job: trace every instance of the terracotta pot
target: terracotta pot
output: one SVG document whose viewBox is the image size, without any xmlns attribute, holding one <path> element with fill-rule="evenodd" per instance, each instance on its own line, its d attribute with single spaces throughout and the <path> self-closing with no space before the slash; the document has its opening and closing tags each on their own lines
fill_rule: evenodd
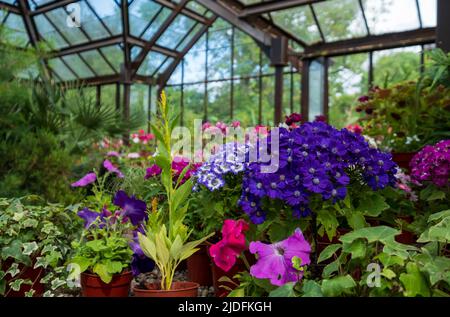
<svg viewBox="0 0 450 317">
<path fill-rule="evenodd" d="M 108 284 L 103 282 L 98 275 L 91 274 L 87 273 L 81 273 L 81 278 L 82 296 L 87 297 L 128 297 L 130 288 L 131 282 L 133 278 L 131 270 L 120 274 L 114 275 L 112 281 Z"/>
<path fill-rule="evenodd" d="M 198 297 L 198 289 L 200 285 L 198 283 L 190 282 L 173 282 L 171 290 L 162 290 L 160 283 L 146 283 L 146 289 L 143 289 L 135 287 L 133 289 L 134 295 L 137 297 Z"/>
<path fill-rule="evenodd" d="M 31 267 L 27 267 L 22 264 L 19 264 L 18 268 L 20 271 L 13 279 L 9 274 L 4 277 L 6 282 L 5 297 L 25 297 L 25 293 L 30 291 L 32 289 L 35 291 L 32 297 L 41 297 L 45 290 L 44 284 L 39 281 L 44 277 L 44 271 L 42 267 L 34 269 L 35 259 Z M 32 285 L 22 284 L 19 291 L 15 291 L 10 288 L 9 283 L 10 282 L 17 279 L 30 280 L 34 283 Z M 3 263 L 1 268 L 5 273 L 14 262 L 13 260 L 9 259 Z"/>
<path fill-rule="evenodd" d="M 208 254 L 208 247 L 205 243 L 200 246 L 200 250 L 195 253 L 190 257 L 187 260 L 188 279 L 191 281 L 203 286 L 209 286 L 213 284 L 212 278 L 212 274 L 211 263 Z"/>
<path fill-rule="evenodd" d="M 410 169 L 409 165 L 413 157 L 417 152 L 401 153 L 393 152 L 392 154 L 392 158 L 394 162 L 398 164 L 399 166 L 400 167 L 408 171 L 410 170 Z"/>
</svg>

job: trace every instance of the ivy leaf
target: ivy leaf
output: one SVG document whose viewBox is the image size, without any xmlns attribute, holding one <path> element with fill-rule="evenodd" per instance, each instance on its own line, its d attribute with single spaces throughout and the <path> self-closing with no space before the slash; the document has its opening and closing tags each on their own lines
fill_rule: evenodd
<svg viewBox="0 0 450 317">
<path fill-rule="evenodd" d="M 31 285 L 32 283 L 32 281 L 31 280 L 17 279 L 9 283 L 10 286 L 12 290 L 18 292 L 20 289 L 22 285 Z"/>
<path fill-rule="evenodd" d="M 350 275 L 346 275 L 344 276 L 340 276 L 330 279 L 324 279 L 322 282 L 322 291 L 325 296 L 331 297 L 335 297 L 346 294 L 350 294 L 351 290 L 357 285 Z"/>
<path fill-rule="evenodd" d="M 355 229 L 359 229 L 367 226 L 367 223 L 363 214 L 359 211 L 351 211 L 353 212 L 346 213 L 346 215 L 347 221 L 351 228 Z"/>
<path fill-rule="evenodd" d="M 279 222 L 274 222 L 270 227 L 269 231 L 268 229 L 268 234 L 271 242 L 274 242 L 283 240 L 286 236 L 286 231 L 287 229 L 285 225 Z"/>
<path fill-rule="evenodd" d="M 20 263 L 24 263 L 27 267 L 31 265 L 31 259 L 27 256 L 23 254 L 22 249 L 22 242 L 19 240 L 13 240 L 9 245 L 2 248 L 1 255 L 2 259 L 5 259 L 12 258 L 16 260 Z"/>
<path fill-rule="evenodd" d="M 54 297 L 55 295 L 49 290 L 47 291 L 43 294 L 43 297 Z"/>
<path fill-rule="evenodd" d="M 374 259 L 378 259 L 382 263 L 384 267 L 389 267 L 395 265 L 404 266 L 404 261 L 401 257 L 394 255 L 390 255 L 386 253 L 382 252 Z"/>
<path fill-rule="evenodd" d="M 23 243 L 23 254 L 24 254 L 29 256 L 30 255 L 37 250 L 38 250 L 38 245 L 34 240 L 33 242 L 27 243 Z"/>
<path fill-rule="evenodd" d="M 49 273 L 45 276 L 42 278 L 41 277 L 40 283 L 46 284 L 53 278 L 54 274 L 51 272 Z"/>
<path fill-rule="evenodd" d="M 290 282 L 281 286 L 274 290 L 269 293 L 269 297 L 296 297 L 294 289 L 294 287 L 296 283 L 294 282 Z"/>
<path fill-rule="evenodd" d="M 340 260 L 339 258 L 324 267 L 322 275 L 325 278 L 327 278 L 331 276 L 334 272 L 338 271 L 340 264 Z"/>
<path fill-rule="evenodd" d="M 435 191 L 433 191 L 430 196 L 426 199 L 427 201 L 440 200 L 445 199 L 446 195 L 444 192 L 437 190 Z"/>
<path fill-rule="evenodd" d="M 322 262 L 328 259 L 339 250 L 342 246 L 343 245 L 337 244 L 332 244 L 328 246 L 320 253 L 318 260 L 318 263 Z"/>
<path fill-rule="evenodd" d="M 34 293 L 35 295 L 35 290 L 33 289 L 29 290 L 31 291 L 25 292 L 25 297 L 33 297 Z"/>
<path fill-rule="evenodd" d="M 24 228 L 36 228 L 38 226 L 39 222 L 35 219 L 26 219 L 22 224 Z"/>
<path fill-rule="evenodd" d="M 63 285 L 65 285 L 66 282 L 63 280 L 58 278 L 51 280 L 51 288 L 53 291 L 57 289 Z"/>
<path fill-rule="evenodd" d="M 18 267 L 18 263 L 13 263 L 10 267 L 6 273 L 6 274 L 10 274 L 11 277 L 15 277 L 16 275 L 20 273 L 20 269 Z"/>
<path fill-rule="evenodd" d="M 414 262 L 409 262 L 406 267 L 407 273 L 402 273 L 399 278 L 403 285 L 405 289 L 403 294 L 408 297 L 414 297 L 420 295 L 426 297 L 430 297 L 430 291 L 425 278 L 418 268 L 417 264 L 413 263 Z"/>
<path fill-rule="evenodd" d="M 381 273 L 381 275 L 382 275 L 390 280 L 394 278 L 395 276 L 396 278 L 396 273 L 390 269 L 388 268 L 384 268 Z"/>
<path fill-rule="evenodd" d="M 304 282 L 302 286 L 303 297 L 323 297 L 322 291 L 320 286 L 316 281 L 310 280 L 308 280 Z"/>
</svg>

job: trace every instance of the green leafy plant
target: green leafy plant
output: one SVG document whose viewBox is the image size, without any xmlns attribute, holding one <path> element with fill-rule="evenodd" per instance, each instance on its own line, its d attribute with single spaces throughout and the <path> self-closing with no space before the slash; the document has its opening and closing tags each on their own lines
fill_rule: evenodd
<svg viewBox="0 0 450 317">
<path fill-rule="evenodd" d="M 31 289 L 26 296 L 32 296 L 35 292 L 35 285 L 42 283 L 46 285 L 47 291 L 44 295 L 51 295 L 60 288 L 67 286 L 66 280 L 67 272 L 64 265 L 65 258 L 71 254 L 70 241 L 78 236 L 82 224 L 76 219 L 75 212 L 79 209 L 78 204 L 66 208 L 59 204 L 46 204 L 44 200 L 36 196 L 26 196 L 28 197 L 10 199 L 0 198 L 0 295 L 7 295 L 12 291 L 19 291 L 23 285 L 31 285 Z M 23 276 L 27 269 L 43 270 L 43 274 L 38 275 L 39 279 L 33 281 Z"/>
<path fill-rule="evenodd" d="M 155 162 L 162 170 L 160 177 L 165 190 L 167 205 L 150 214 L 146 229 L 145 235 L 139 233 L 139 243 L 146 256 L 154 260 L 161 273 L 161 289 L 166 290 L 172 289 L 171 288 L 175 271 L 179 264 L 197 251 L 199 245 L 212 235 L 206 236 L 198 240 L 187 242 L 191 233 L 183 223 L 185 219 L 188 206 L 187 202 L 193 186 L 191 179 L 182 182 L 183 178 L 189 167 L 188 165 L 179 176 L 174 185 L 173 178 L 171 144 L 171 139 L 172 131 L 178 121 L 178 116 L 174 115 L 163 91 L 159 104 L 159 111 L 160 119 L 158 123 L 152 125 L 152 131 L 155 135 L 158 141 L 158 155 L 154 157 Z"/>
</svg>

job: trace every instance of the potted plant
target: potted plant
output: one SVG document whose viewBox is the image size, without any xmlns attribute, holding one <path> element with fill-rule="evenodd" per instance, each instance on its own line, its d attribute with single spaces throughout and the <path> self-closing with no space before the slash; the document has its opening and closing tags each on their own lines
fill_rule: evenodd
<svg viewBox="0 0 450 317">
<path fill-rule="evenodd" d="M 147 284 L 145 289 L 137 288 L 133 289 L 135 296 L 150 297 L 192 297 L 197 296 L 199 284 L 191 282 L 181 282 L 173 281 L 175 272 L 180 263 L 188 258 L 198 250 L 198 246 L 209 238 L 211 234 L 197 240 L 188 242 L 191 233 L 183 222 L 185 219 L 188 206 L 187 200 L 191 193 L 193 184 L 191 179 L 184 179 L 185 175 L 189 169 L 189 165 L 185 167 L 182 173 L 174 181 L 172 165 L 174 161 L 172 156 L 171 137 L 173 128 L 178 120 L 167 103 L 164 91 L 159 102 L 159 108 L 160 122 L 152 125 L 152 130 L 158 142 L 158 153 L 154 158 L 155 162 L 161 169 L 160 179 L 165 189 L 166 202 L 150 214 L 145 229 L 145 234 L 138 233 L 139 243 L 145 255 L 154 261 L 161 274 L 161 279 L 160 283 Z"/>
<path fill-rule="evenodd" d="M 113 173 L 120 177 L 124 176 L 110 161 L 106 160 L 103 166 L 109 171 L 100 178 L 95 171 L 71 185 L 84 187 L 90 184 L 94 184 L 92 189 L 93 195 L 88 197 L 85 203 L 89 206 L 78 212 L 78 216 L 84 220 L 84 228 L 80 240 L 72 242 L 74 253 L 69 262 L 72 276 L 81 274 L 81 281 L 82 295 L 86 297 L 124 297 L 128 296 L 133 275 L 137 275 L 143 271 L 150 271 L 154 266 L 144 257 L 137 241 L 137 232 L 142 229 L 142 224 L 147 217 L 147 207 L 145 202 L 138 199 L 134 196 L 129 196 L 122 190 L 117 191 L 112 199 L 105 189 L 105 182 L 109 175 Z"/>
<path fill-rule="evenodd" d="M 70 251 L 70 240 L 76 237 L 82 225 L 73 216 L 78 207 L 74 206 L 64 207 L 58 204 L 48 204 L 38 196 L 28 196 L 21 198 L 0 198 L 0 295 L 8 297 L 39 296 L 50 296 L 67 286 L 63 262 Z"/>
</svg>

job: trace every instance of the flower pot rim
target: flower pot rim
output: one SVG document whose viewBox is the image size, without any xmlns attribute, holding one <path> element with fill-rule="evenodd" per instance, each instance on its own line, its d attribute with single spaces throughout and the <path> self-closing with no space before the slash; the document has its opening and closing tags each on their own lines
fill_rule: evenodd
<svg viewBox="0 0 450 317">
<path fill-rule="evenodd" d="M 113 277 L 116 276 L 121 276 L 132 275 L 132 271 L 131 270 L 128 270 L 124 271 L 120 273 L 114 274 Z M 94 273 L 83 272 L 80 274 L 85 275 L 91 277 L 95 277 L 100 278 L 100 276 L 99 275 Z"/>
</svg>

